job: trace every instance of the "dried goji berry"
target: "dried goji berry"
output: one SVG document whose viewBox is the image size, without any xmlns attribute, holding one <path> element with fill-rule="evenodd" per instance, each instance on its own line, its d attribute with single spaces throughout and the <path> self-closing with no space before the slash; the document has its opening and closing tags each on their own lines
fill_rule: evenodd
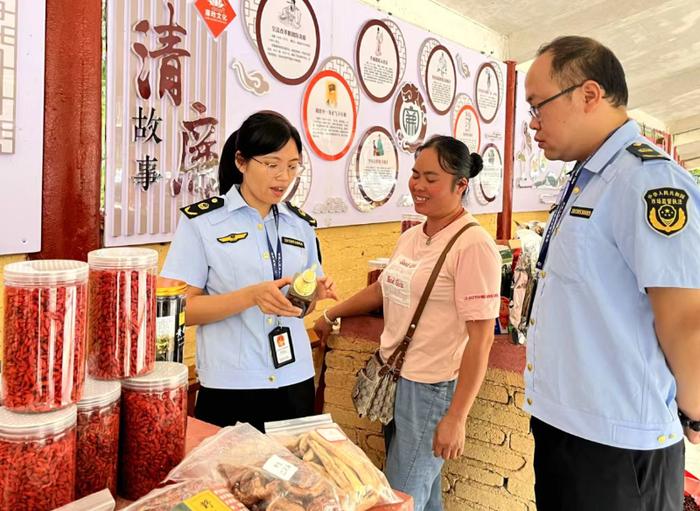
<svg viewBox="0 0 700 511">
<path fill-rule="evenodd" d="M 78 403 L 76 495 L 77 499 L 101 490 L 107 488 L 116 496 L 120 417 L 120 397 L 121 387 L 118 381 L 107 382 L 87 379 L 84 398 Z"/>
<path fill-rule="evenodd" d="M 4 408 L 0 410 L 0 510 L 18 510 L 49 511 L 66 504 L 74 500 L 76 456 L 76 407 L 72 406 L 55 412 L 40 414 L 16 414 Z"/>
<path fill-rule="evenodd" d="M 16 262 L 5 267 L 5 297 L 4 324 L 5 340 L 3 350 L 4 367 L 2 376 L 4 405 L 14 411 L 27 412 L 41 412 L 54 410 L 76 402 L 81 398 L 85 374 L 86 321 L 87 301 L 87 264 L 78 261 L 56 260 Z"/>
<path fill-rule="evenodd" d="M 127 499 L 136 500 L 157 486 L 174 467 L 184 458 L 187 417 L 187 385 L 188 371 L 186 365 L 170 362 L 156 362 L 154 371 L 147 375 L 122 381 L 122 414 L 120 440 L 119 494 Z"/>
<path fill-rule="evenodd" d="M 88 371 L 91 376 L 102 379 L 117 379 L 133 377 L 151 372 L 155 359 L 155 329 L 157 252 L 151 249 L 135 248 L 98 249 L 87 254 L 90 267 L 89 286 L 89 330 Z"/>
</svg>

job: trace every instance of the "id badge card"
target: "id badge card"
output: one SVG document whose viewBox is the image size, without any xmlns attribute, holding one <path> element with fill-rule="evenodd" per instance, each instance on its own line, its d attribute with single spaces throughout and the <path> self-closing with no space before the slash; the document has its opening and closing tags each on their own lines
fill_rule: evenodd
<svg viewBox="0 0 700 511">
<path fill-rule="evenodd" d="M 295 362 L 295 358 L 293 346 L 290 329 L 288 327 L 278 326 L 268 334 L 273 362 L 276 369 Z"/>
</svg>

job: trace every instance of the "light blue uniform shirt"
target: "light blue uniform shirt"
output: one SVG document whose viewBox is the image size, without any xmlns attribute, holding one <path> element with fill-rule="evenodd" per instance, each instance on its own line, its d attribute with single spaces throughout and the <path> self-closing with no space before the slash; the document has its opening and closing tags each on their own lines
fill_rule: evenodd
<svg viewBox="0 0 700 511">
<path fill-rule="evenodd" d="M 700 190 L 687 171 L 668 159 L 644 159 L 626 150 L 633 142 L 650 143 L 639 134 L 635 121 L 629 121 L 613 133 L 585 164 L 551 242 L 548 256 L 540 276 L 527 337 L 527 364 L 524 374 L 526 391 L 525 410 L 546 423 L 581 438 L 620 448 L 647 450 L 665 447 L 682 440 L 683 432 L 677 415 L 676 382 L 666 362 L 655 333 L 653 313 L 645 287 L 700 288 Z"/>
<path fill-rule="evenodd" d="M 161 275 L 185 281 L 211 295 L 222 294 L 274 279 L 266 235 L 267 230 L 273 250 L 278 249 L 274 217 L 272 211 L 263 220 L 257 210 L 247 205 L 235 185 L 223 198 L 224 206 L 190 218 L 182 215 L 168 253 Z M 218 322 L 198 326 L 196 356 L 199 380 L 204 387 L 223 389 L 247 389 L 276 388 L 298 383 L 314 376 L 314 371 L 310 343 L 302 318 L 279 317 L 282 325 L 290 328 L 296 361 L 278 369 L 274 367 L 268 335 L 277 325 L 277 316 L 263 314 L 258 307 L 254 306 Z M 285 204 L 279 204 L 279 236 L 282 241 L 283 276 L 291 276 L 317 263 L 317 275 L 321 274 L 315 231 L 309 223 L 290 210 Z M 234 242 L 222 242 L 218 240 L 231 235 L 230 240 L 240 239 Z"/>
</svg>

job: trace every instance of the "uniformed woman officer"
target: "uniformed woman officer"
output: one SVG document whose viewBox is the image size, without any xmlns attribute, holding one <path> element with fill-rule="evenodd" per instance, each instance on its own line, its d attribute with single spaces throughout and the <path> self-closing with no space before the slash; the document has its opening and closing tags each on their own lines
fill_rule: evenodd
<svg viewBox="0 0 700 511">
<path fill-rule="evenodd" d="M 314 371 L 310 343 L 299 309 L 286 298 L 285 292 L 294 274 L 314 266 L 320 276 L 320 256 L 312 218 L 288 203 L 280 204 L 283 194 L 299 169 L 302 145 L 298 131 L 281 115 L 269 111 L 252 114 L 228 139 L 223 149 L 219 168 L 220 196 L 204 200 L 184 208 L 162 272 L 162 276 L 182 280 L 188 283 L 186 325 L 197 325 L 197 367 L 200 384 L 194 415 L 201 420 L 221 426 L 247 422 L 261 430 L 265 421 L 289 419 L 314 414 Z M 332 279 L 322 276 L 317 278 L 319 299 L 336 298 Z"/>
</svg>

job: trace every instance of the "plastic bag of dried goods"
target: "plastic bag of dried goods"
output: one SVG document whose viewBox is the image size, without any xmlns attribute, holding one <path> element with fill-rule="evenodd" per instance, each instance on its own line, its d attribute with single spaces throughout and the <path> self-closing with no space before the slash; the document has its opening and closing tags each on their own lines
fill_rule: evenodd
<svg viewBox="0 0 700 511">
<path fill-rule="evenodd" d="M 362 450 L 349 439 L 338 425 L 334 424 L 329 414 L 291 420 L 265 423 L 266 433 L 286 447 L 299 458 L 317 465 L 323 474 L 327 476 L 337 487 L 341 494 L 347 495 L 357 509 L 361 511 L 378 504 L 390 504 L 400 501 L 392 490 L 384 475 L 369 459 Z"/>
<path fill-rule="evenodd" d="M 166 480 L 175 481 L 203 479 L 226 484 L 236 499 L 250 509 L 264 509 L 268 511 L 301 511 L 305 509 L 313 511 L 338 511 L 343 510 L 356 511 L 353 502 L 341 497 L 332 482 L 313 465 L 300 460 L 284 447 L 246 423 L 240 423 L 235 426 L 225 428 L 193 450 L 168 476 Z"/>
</svg>

